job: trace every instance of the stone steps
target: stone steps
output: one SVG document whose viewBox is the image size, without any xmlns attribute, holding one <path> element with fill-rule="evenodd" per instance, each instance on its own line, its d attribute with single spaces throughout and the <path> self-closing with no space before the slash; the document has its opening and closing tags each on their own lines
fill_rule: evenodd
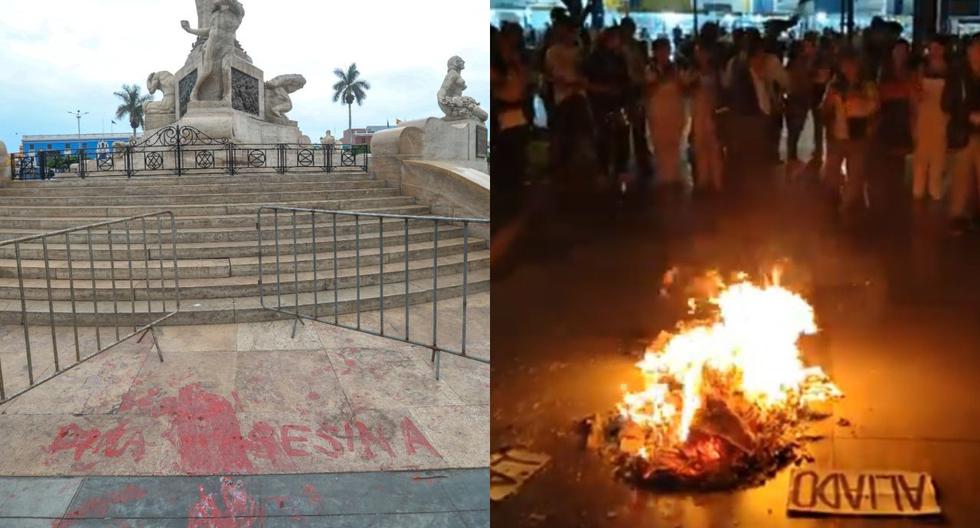
<svg viewBox="0 0 980 528">
<path fill-rule="evenodd" d="M 260 321 L 281 317 L 261 306 L 260 284 L 265 284 L 266 300 L 276 303 L 276 256 L 278 248 L 281 301 L 293 305 L 297 295 L 303 312 L 351 314 L 359 304 L 364 311 L 380 308 L 383 294 L 385 307 L 394 306 L 409 304 L 432 302 L 433 260 L 437 258 L 438 295 L 444 299 L 462 294 L 464 266 L 469 292 L 489 290 L 489 247 L 486 240 L 456 224 L 440 224 L 437 243 L 431 221 L 391 219 L 355 219 L 345 216 L 317 215 L 315 230 L 311 214 L 279 213 L 280 240 L 272 238 L 277 215 L 263 214 L 260 245 L 257 211 L 261 205 L 417 215 L 427 215 L 431 210 L 363 171 L 260 173 L 252 171 L 233 175 L 60 178 L 53 181 L 14 182 L 0 191 L 0 241 L 120 218 L 168 210 L 175 214 L 176 238 L 171 236 L 169 218 L 163 217 L 157 232 L 157 218 L 147 219 L 145 241 L 140 221 L 131 222 L 128 240 L 124 224 L 67 235 L 49 239 L 46 247 L 39 240 L 20 243 L 20 278 L 13 246 L 0 246 L 0 324 L 20 324 L 25 314 L 29 323 L 48 325 L 53 310 L 55 324 L 70 324 L 74 317 L 80 325 L 143 325 L 164 314 L 163 299 L 174 308 L 173 268 L 176 261 L 181 287 L 182 313 L 166 324 L 192 324 Z M 21 281 L 23 285 L 25 312 L 21 305 Z"/>
<path fill-rule="evenodd" d="M 22 208 L 44 206 L 56 199 L 64 206 L 95 206 L 100 207 L 123 206 L 145 206 L 157 209 L 164 209 L 172 206 L 235 203 L 236 204 L 256 204 L 290 202 L 305 200 L 321 201 L 389 197 L 399 197 L 399 190 L 385 187 L 384 182 L 367 182 L 372 186 L 365 186 L 363 182 L 353 182 L 354 188 L 327 190 L 311 189 L 289 192 L 272 191 L 234 194 L 226 192 L 216 193 L 161 195 L 91 196 L 82 196 L 74 195 L 59 197 L 43 196 L 0 196 L 0 207 Z"/>
<path fill-rule="evenodd" d="M 141 260 L 174 259 L 205 259 L 255 256 L 259 254 L 259 244 L 254 241 L 196 242 L 178 243 L 175 250 L 173 246 L 149 244 L 144 250 L 142 243 L 120 244 L 70 244 L 70 252 L 73 260 L 80 260 L 91 257 L 97 260 Z M 319 250 L 351 250 L 379 247 L 383 244 L 389 246 L 404 245 L 405 236 L 403 230 L 392 230 L 381 237 L 380 233 L 344 234 L 322 240 L 317 238 L 316 244 Z M 313 238 L 297 238 L 294 243 L 291 227 L 282 233 L 278 245 L 270 232 L 262 242 L 262 255 L 273 258 L 277 253 L 291 256 L 293 252 L 304 253 L 313 252 Z M 44 244 L 32 242 L 20 244 L 20 257 L 35 260 L 43 259 L 45 255 Z M 436 236 L 431 228 L 409 228 L 408 242 L 432 241 Z M 48 243 L 47 254 L 48 259 L 67 260 L 69 251 L 64 245 Z M 440 228 L 440 239 L 463 238 L 463 227 L 449 226 Z M 11 246 L 0 247 L 0 259 L 12 259 L 16 258 L 16 249 Z"/>
<path fill-rule="evenodd" d="M 3 232 L 15 233 L 22 237 L 24 233 L 34 234 L 40 232 L 64 229 L 89 224 L 104 222 L 108 219 L 104 216 L 98 217 L 23 217 L 19 218 L 7 217 L 0 224 Z M 217 228 L 246 228 L 254 230 L 256 221 L 256 213 L 247 214 L 237 214 L 202 216 L 181 216 L 175 219 L 177 230 Z M 413 204 L 408 205 L 377 208 L 359 208 L 357 211 L 379 213 L 385 212 L 395 214 L 418 215 L 425 215 L 429 210 L 428 206 Z M 318 216 L 318 223 L 328 217 Z M 154 219 L 152 229 L 156 229 Z"/>
<path fill-rule="evenodd" d="M 113 280 L 98 279 L 94 282 L 78 278 L 74 280 L 50 279 L 52 300 L 69 301 L 73 295 L 79 301 L 99 300 L 140 301 L 166 299 L 173 295 L 174 281 L 170 279 L 161 280 L 119 279 Z M 372 264 L 362 262 L 360 266 L 340 267 L 335 281 L 332 268 L 320 270 L 316 275 L 311 271 L 293 271 L 280 268 L 281 286 L 278 290 L 283 293 L 325 291 L 354 287 L 359 279 L 361 286 L 381 284 L 381 271 L 377 260 Z M 259 296 L 259 283 L 272 285 L 276 283 L 275 262 L 264 264 L 263 274 L 222 277 L 180 279 L 181 296 L 190 299 L 215 299 L 232 296 L 237 297 Z M 43 277 L 23 280 L 25 298 L 31 300 L 48 300 L 46 281 Z M 431 279 L 432 261 L 422 259 L 408 262 L 409 281 Z M 384 269 L 384 280 L 386 284 L 400 283 L 405 281 L 405 261 L 386 262 Z M 463 255 L 457 254 L 442 256 L 439 262 L 439 274 L 462 273 Z M 0 300 L 19 300 L 19 281 L 15 278 L 0 278 Z M 489 252 L 483 250 L 468 254 L 470 272 L 489 268 Z M 128 262 L 124 268 L 128 270 Z"/>
<path fill-rule="evenodd" d="M 91 174 L 84 179 L 70 174 L 61 174 L 54 180 L 29 180 L 16 182 L 16 186 L 29 187 L 43 187 L 62 186 L 67 187 L 104 186 L 179 185 L 198 183 L 223 184 L 241 182 L 256 182 L 279 183 L 291 181 L 302 181 L 312 183 L 318 183 L 335 178 L 342 178 L 362 176 L 373 176 L 355 168 L 337 169 L 330 173 L 317 169 L 296 169 L 284 174 L 273 172 L 245 171 L 234 175 L 220 174 L 189 174 L 180 176 L 168 175 L 140 175 L 128 178 L 123 174 Z"/>
<path fill-rule="evenodd" d="M 28 324 L 34 327 L 31 332 L 44 332 L 53 317 L 55 326 L 70 325 L 74 319 L 79 326 L 140 326 L 167 314 L 161 301 L 152 301 L 148 310 L 146 302 L 76 301 L 73 316 L 72 303 L 67 301 L 30 300 L 25 302 Z M 171 325 L 214 324 L 261 321 L 288 318 L 264 308 L 259 296 L 196 299 L 182 298 L 180 313 L 163 324 Z M 359 297 L 355 288 L 337 289 L 337 303 L 332 290 L 298 294 L 299 312 L 305 315 L 329 316 L 336 312 L 341 315 L 355 313 L 359 307 L 361 311 L 377 311 L 381 306 L 380 285 L 362 286 Z M 462 273 L 438 276 L 437 291 L 439 300 L 462 296 L 464 283 Z M 408 281 L 408 304 L 432 303 L 434 295 L 431 279 Z M 406 304 L 405 282 L 386 283 L 383 296 L 385 309 L 402 307 Z M 490 269 L 482 269 L 467 273 L 467 292 L 472 294 L 490 291 Z M 24 314 L 18 301 L 0 302 L 0 325 L 20 325 Z M 282 295 L 281 306 L 292 311 L 296 305 L 296 295 Z M 271 289 L 266 289 L 265 306 L 272 307 L 279 305 L 279 299 Z M 174 309 L 174 301 L 167 301 L 167 308 Z"/>
<path fill-rule="evenodd" d="M 243 227 L 178 228 L 176 239 L 177 243 L 224 242 L 237 242 L 246 241 L 257 242 L 259 233 L 255 226 L 256 217 L 251 216 L 251 225 Z M 141 246 L 144 239 L 149 245 L 170 244 L 174 239 L 164 225 L 158 234 L 155 219 L 147 221 L 147 233 L 144 238 L 141 231 L 142 225 L 135 226 L 131 225 L 129 242 Z M 353 235 L 357 229 L 361 234 L 381 232 L 382 226 L 375 221 L 370 222 L 358 221 L 350 217 L 338 216 L 336 230 L 337 236 Z M 296 226 L 289 215 L 282 216 L 282 234 L 292 239 L 294 230 L 299 238 L 310 239 L 314 231 L 309 214 L 298 215 Z M 89 240 L 94 244 L 101 245 L 108 244 L 111 235 L 106 227 L 68 234 L 68 239 L 73 244 L 88 244 Z M 316 229 L 317 239 L 324 240 L 328 237 L 332 238 L 334 231 L 332 218 L 328 215 L 318 215 Z M 29 229 L 0 229 L 0 240 L 6 240 L 29 236 L 37 231 Z M 387 219 L 383 221 L 385 233 L 404 232 L 404 221 L 397 219 Z M 111 233 L 112 244 L 127 244 L 127 234 L 125 229 L 116 228 Z M 265 216 L 263 220 L 264 237 L 272 236 L 275 220 L 270 216 Z M 418 220 L 409 220 L 409 228 L 427 226 L 431 223 Z M 52 241 L 63 247 L 64 236 Z"/>
<path fill-rule="evenodd" d="M 259 181 L 249 182 L 232 181 L 225 183 L 157 183 L 150 185 L 137 185 L 127 182 L 122 189 L 117 189 L 120 184 L 104 185 L 103 183 L 80 186 L 64 186 L 61 181 L 47 185 L 29 187 L 22 185 L 0 189 L 0 197 L 13 196 L 76 196 L 80 195 L 101 196 L 111 192 L 114 196 L 165 195 L 211 193 L 238 193 L 261 192 L 268 190 L 270 182 Z M 323 190 L 383 187 L 382 183 L 367 174 L 362 173 L 327 179 L 317 182 L 299 180 L 295 181 L 289 180 L 274 183 L 278 191 L 288 191 L 294 189 L 302 191 L 308 189 L 312 182 Z"/>
<path fill-rule="evenodd" d="M 138 206 L 50 206 L 5 206 L 0 209 L 0 217 L 100 217 L 106 219 L 122 218 L 164 210 L 172 211 L 175 216 L 204 216 L 254 214 L 263 201 L 245 204 L 231 203 L 223 205 L 204 204 L 200 205 L 152 206 L 148 205 Z M 284 202 L 275 202 L 276 205 L 298 208 L 314 208 L 332 210 L 353 210 L 376 209 L 416 204 L 413 198 L 397 195 L 397 190 L 385 191 L 393 196 L 385 197 L 372 197 L 335 200 Z M 1 218 L 0 225 L 4 225 Z"/>
<path fill-rule="evenodd" d="M 132 276 L 135 280 L 149 279 L 154 280 L 174 278 L 172 262 L 166 262 L 162 272 L 158 261 L 146 262 L 142 260 L 134 261 L 72 261 L 71 271 L 66 260 L 55 260 L 49 262 L 47 273 L 52 280 L 63 280 L 73 276 L 76 280 L 107 280 L 114 276 L 117 280 L 127 280 Z M 259 271 L 259 258 L 255 256 L 221 259 L 178 259 L 178 271 L 180 279 L 214 278 L 257 275 Z M 313 271 L 314 267 L 320 272 L 332 274 L 334 267 L 334 252 L 321 251 L 316 254 L 308 253 L 297 255 L 295 261 L 292 255 L 280 259 L 280 268 L 283 273 L 292 273 L 294 269 L 303 272 Z M 359 259 L 361 266 L 377 266 L 381 259 L 380 248 L 364 248 L 358 253 L 353 250 L 337 252 L 337 265 L 339 269 L 356 267 Z M 466 251 L 475 253 L 487 247 L 486 241 L 473 237 L 465 245 L 461 239 L 441 240 L 438 249 L 439 259 Z M 431 262 L 435 253 L 433 242 L 409 243 L 408 252 L 409 260 L 421 260 Z M 45 269 L 43 260 L 22 260 L 21 270 L 25 279 L 45 279 Z M 385 263 L 403 262 L 406 252 L 403 244 L 386 247 L 383 255 Z M 0 278 L 17 279 L 16 262 L 9 259 L 0 260 Z M 263 266 L 267 268 L 275 264 L 274 257 L 263 257 Z M 132 275 L 129 267 L 132 263 Z"/>
</svg>

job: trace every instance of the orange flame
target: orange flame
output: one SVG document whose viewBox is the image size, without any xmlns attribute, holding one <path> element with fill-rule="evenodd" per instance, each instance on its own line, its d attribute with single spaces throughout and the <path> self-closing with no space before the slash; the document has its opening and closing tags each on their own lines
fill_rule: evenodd
<svg viewBox="0 0 980 528">
<path fill-rule="evenodd" d="M 685 328 L 658 348 L 649 347 L 642 361 L 637 364 L 644 376 L 645 388 L 638 392 L 625 391 L 618 408 L 624 418 L 640 426 L 651 429 L 661 440 L 663 446 L 680 445 L 686 441 L 704 401 L 705 379 L 709 373 L 719 373 L 738 384 L 733 389 L 764 413 L 784 405 L 802 405 L 836 398 L 842 395 L 819 367 L 805 367 L 797 343 L 801 336 L 818 332 L 813 309 L 805 299 L 779 285 L 778 269 L 773 275 L 773 284 L 758 286 L 739 277 L 740 282 L 724 288 L 710 302 L 719 308 L 714 321 Z M 638 455 L 648 459 L 650 450 L 644 449 Z"/>
</svg>

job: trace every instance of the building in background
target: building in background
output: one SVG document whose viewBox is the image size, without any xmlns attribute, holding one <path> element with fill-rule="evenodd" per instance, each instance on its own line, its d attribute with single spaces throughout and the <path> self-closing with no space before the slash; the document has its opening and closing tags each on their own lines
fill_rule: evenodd
<svg viewBox="0 0 980 528">
<path fill-rule="evenodd" d="M 130 141 L 130 134 L 124 133 L 103 134 L 66 134 L 44 135 L 22 135 L 21 152 L 28 154 L 34 154 L 41 151 L 67 154 L 76 153 L 79 149 L 84 149 L 88 152 L 110 151 L 114 143 Z"/>
<path fill-rule="evenodd" d="M 343 134 L 342 143 L 344 145 L 370 145 L 373 135 L 380 131 L 395 127 L 388 125 L 384 125 L 382 126 L 369 126 L 365 128 L 357 128 L 345 130 Z"/>
</svg>

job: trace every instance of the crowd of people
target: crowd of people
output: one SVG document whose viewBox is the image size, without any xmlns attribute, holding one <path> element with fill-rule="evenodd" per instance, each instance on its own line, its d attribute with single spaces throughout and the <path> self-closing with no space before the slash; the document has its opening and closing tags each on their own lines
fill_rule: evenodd
<svg viewBox="0 0 980 528">
<path fill-rule="evenodd" d="M 736 30 L 728 34 L 712 23 L 702 26 L 696 36 L 644 40 L 632 19 L 598 30 L 584 28 L 582 21 L 557 8 L 537 47 L 529 50 L 526 30 L 513 22 L 491 28 L 492 62 L 491 168 L 495 203 L 519 204 L 526 189 L 528 144 L 535 137 L 545 137 L 549 146 L 548 175 L 565 188 L 592 191 L 598 188 L 642 193 L 649 189 L 688 189 L 707 194 L 718 193 L 760 173 L 819 182 L 845 215 L 867 211 L 887 212 L 910 197 L 946 209 L 953 233 L 975 229 L 980 198 L 980 36 L 969 38 L 938 35 L 914 46 L 903 38 L 900 25 L 876 19 L 871 26 L 850 36 L 829 32 L 787 37 L 786 27 Z M 802 159 L 800 145 L 805 131 L 812 131 L 810 158 Z"/>
</svg>

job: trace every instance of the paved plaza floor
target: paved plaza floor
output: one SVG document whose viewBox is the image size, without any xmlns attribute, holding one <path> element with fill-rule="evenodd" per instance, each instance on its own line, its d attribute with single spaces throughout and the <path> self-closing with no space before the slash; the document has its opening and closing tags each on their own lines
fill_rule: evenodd
<svg viewBox="0 0 980 528">
<path fill-rule="evenodd" d="M 293 525 L 283 520 L 292 515 L 321 515 L 311 526 L 463 526 L 462 517 L 479 520 L 488 495 L 489 366 L 443 353 L 441 379 L 437 381 L 428 349 L 321 323 L 305 322 L 292 338 L 292 320 L 246 324 L 162 327 L 156 331 L 165 361 L 161 363 L 148 338 L 138 344 L 134 338 L 88 361 L 0 407 L 0 477 L 79 477 L 60 480 L 0 480 L 0 518 L 25 515 L 17 501 L 45 498 L 44 489 L 59 497 L 41 517 L 55 517 L 96 502 L 95 514 L 139 518 L 142 513 L 179 512 L 213 491 L 214 498 L 234 492 L 221 490 L 222 476 L 240 482 L 270 519 L 265 525 Z M 472 355 L 489 358 L 489 293 L 470 298 L 468 341 Z M 26 366 L 17 362 L 16 352 L 24 346 L 19 327 L 0 328 L 3 366 L 8 385 L 26 377 Z M 268 497 L 284 496 L 293 504 L 303 498 L 302 487 L 324 483 L 324 502 L 276 510 Z M 461 307 L 458 298 L 440 302 L 440 343 L 462 334 L 451 322 Z M 32 333 L 36 372 L 51 371 L 50 336 L 39 328 Z M 413 307 L 410 317 L 413 337 L 429 342 L 432 304 Z M 385 314 L 385 329 L 397 333 L 404 324 L 404 312 Z M 380 320 L 377 313 L 362 315 L 362 326 L 377 330 Z M 346 514 L 379 515 L 369 522 L 337 520 Z M 420 517 L 394 523 L 386 514 L 424 514 Z M 74 342 L 70 329 L 58 328 L 58 343 Z M 74 356 L 73 345 L 58 349 L 64 365 Z M 148 505 L 161 492 L 174 497 L 170 503 Z M 452 493 L 466 489 L 468 502 L 457 502 Z M 81 344 L 95 339 L 91 329 L 84 329 Z M 114 329 L 103 329 L 103 339 L 113 336 Z M 218 499 L 215 512 L 227 511 Z M 398 507 L 399 496 L 412 505 Z M 414 489 L 429 489 L 415 498 Z M 129 485 L 145 490 L 145 497 Z"/>
<path fill-rule="evenodd" d="M 497 352 L 492 372 L 492 448 L 521 445 L 553 459 L 514 496 L 491 507 L 494 524 L 511 527 L 657 526 L 670 528 L 843 527 L 980 526 L 980 400 L 975 396 L 980 366 L 980 236 L 951 237 L 947 232 L 942 208 L 905 204 L 888 222 L 842 223 L 814 184 L 745 174 L 753 182 L 745 192 L 697 199 L 676 195 L 569 215 L 563 223 L 533 222 L 537 236 L 529 235 L 507 275 L 494 274 L 494 346 Z M 777 259 L 787 259 L 795 281 L 814 306 L 822 333 L 804 344 L 806 363 L 822 365 L 847 396 L 815 432 L 826 436 L 812 445 L 816 465 L 827 468 L 926 471 L 934 477 L 943 514 L 939 519 L 798 517 L 787 516 L 788 469 L 760 487 L 721 493 L 660 493 L 636 488 L 614 477 L 612 466 L 585 448 L 580 421 L 593 414 L 611 411 L 622 396 L 621 383 L 637 387 L 641 379 L 635 365 L 644 344 L 685 316 L 684 301 L 660 296 L 663 273 L 674 266 L 695 272 L 716 268 L 757 274 Z"/>
</svg>

